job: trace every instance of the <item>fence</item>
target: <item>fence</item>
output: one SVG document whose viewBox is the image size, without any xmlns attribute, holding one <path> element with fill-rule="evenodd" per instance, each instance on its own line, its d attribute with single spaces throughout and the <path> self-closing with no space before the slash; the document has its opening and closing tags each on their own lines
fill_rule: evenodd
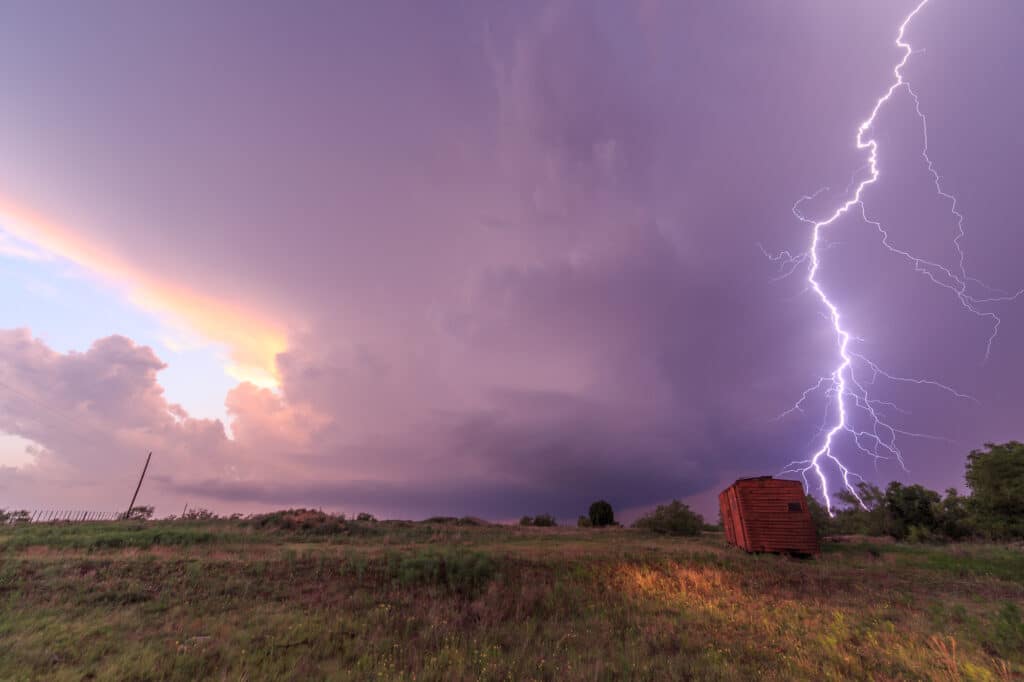
<svg viewBox="0 0 1024 682">
<path fill-rule="evenodd" d="M 123 518 L 125 512 L 102 512 L 79 510 L 24 510 L 4 512 L 0 509 L 0 524 L 31 523 L 40 523 L 60 521 L 71 522 L 106 521 L 110 521 Z"/>
</svg>

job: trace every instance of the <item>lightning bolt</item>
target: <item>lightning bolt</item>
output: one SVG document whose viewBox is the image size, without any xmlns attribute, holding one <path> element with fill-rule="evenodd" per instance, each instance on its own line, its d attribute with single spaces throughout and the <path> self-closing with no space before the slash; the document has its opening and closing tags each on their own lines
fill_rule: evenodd
<svg viewBox="0 0 1024 682">
<path fill-rule="evenodd" d="M 856 148 L 868 152 L 867 163 L 858 172 L 867 171 L 867 177 L 855 184 L 852 180 L 845 193 L 849 197 L 824 219 L 815 221 L 804 214 L 801 206 L 828 189 L 801 197 L 791 210 L 798 220 L 811 226 L 811 242 L 807 251 L 795 254 L 785 251 L 766 255 L 780 267 L 780 277 L 786 277 L 806 266 L 808 288 L 821 301 L 835 336 L 838 363 L 832 371 L 803 392 L 799 400 L 779 418 L 802 409 L 811 396 L 822 392 L 825 399 L 825 417 L 816 439 L 824 434 L 820 447 L 807 459 L 791 462 L 783 472 L 800 473 L 807 484 L 809 475 L 817 478 L 828 512 L 832 514 L 830 486 L 823 465 L 832 464 L 840 472 L 843 485 L 863 507 L 865 505 L 852 481 L 861 477 L 846 466 L 836 454 L 838 440 L 845 434 L 856 450 L 874 460 L 895 460 L 906 470 L 899 437 L 932 438 L 936 436 L 899 429 L 888 417 L 888 411 L 903 412 L 894 403 L 873 398 L 868 390 L 880 380 L 931 387 L 946 392 L 955 398 L 977 402 L 974 398 L 936 380 L 905 377 L 890 373 L 851 346 L 861 340 L 845 327 L 839 308 L 829 297 L 818 278 L 821 267 L 820 252 L 835 244 L 822 239 L 822 233 L 846 214 L 858 215 L 863 222 L 877 230 L 883 247 L 912 266 L 915 272 L 950 292 L 962 308 L 974 315 L 987 320 L 992 328 L 984 351 L 987 359 L 999 330 L 1000 318 L 986 307 L 990 304 L 1013 301 L 1024 295 L 1024 289 L 1011 293 L 991 287 L 967 274 L 966 257 L 963 245 L 965 216 L 959 211 L 956 197 L 943 188 L 941 178 L 929 154 L 927 121 L 918 96 L 904 77 L 903 70 L 914 51 L 904 37 L 907 27 L 930 0 L 921 0 L 900 24 L 895 43 L 903 54 L 893 70 L 894 79 L 856 131 Z M 948 203 L 957 227 L 953 241 L 957 262 L 953 268 L 920 257 L 894 244 L 887 229 L 869 214 L 863 202 L 864 191 L 879 180 L 878 141 L 869 134 L 882 107 L 901 91 L 912 99 L 923 135 L 922 157 L 932 178 L 937 194 Z"/>
</svg>

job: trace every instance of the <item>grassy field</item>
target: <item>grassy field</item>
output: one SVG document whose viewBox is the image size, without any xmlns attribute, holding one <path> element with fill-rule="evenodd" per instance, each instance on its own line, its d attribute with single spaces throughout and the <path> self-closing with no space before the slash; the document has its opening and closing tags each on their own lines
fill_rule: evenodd
<svg viewBox="0 0 1024 682">
<path fill-rule="evenodd" d="M 276 516 L 263 524 L 240 521 L 118 522 L 0 527 L 0 680 L 392 679 L 411 680 L 876 679 L 1024 679 L 1024 549 L 978 544 L 924 546 L 853 542 L 829 543 L 814 561 L 745 553 L 726 547 L 720 533 L 685 540 L 653 536 L 636 531 L 458 525 L 454 523 L 356 522 L 293 523 Z"/>
</svg>

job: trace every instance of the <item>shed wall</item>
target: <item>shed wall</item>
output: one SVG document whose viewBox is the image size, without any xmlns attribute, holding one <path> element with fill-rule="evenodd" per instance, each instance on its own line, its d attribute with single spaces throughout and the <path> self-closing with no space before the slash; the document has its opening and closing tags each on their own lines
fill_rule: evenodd
<svg viewBox="0 0 1024 682">
<path fill-rule="evenodd" d="M 784 552 L 807 554 L 817 554 L 819 549 L 817 534 L 808 510 L 801 482 L 764 477 L 756 479 L 741 479 L 720 494 L 719 499 L 727 541 L 749 551 Z"/>
</svg>

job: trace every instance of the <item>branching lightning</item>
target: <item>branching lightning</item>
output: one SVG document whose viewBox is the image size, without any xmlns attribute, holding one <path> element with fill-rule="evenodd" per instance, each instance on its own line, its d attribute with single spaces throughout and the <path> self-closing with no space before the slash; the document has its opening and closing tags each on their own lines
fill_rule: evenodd
<svg viewBox="0 0 1024 682">
<path fill-rule="evenodd" d="M 1024 295 L 1024 289 L 1012 293 L 993 288 L 968 275 L 963 245 L 965 216 L 959 211 L 956 197 L 945 190 L 929 153 L 927 121 L 918 96 L 904 77 L 903 70 L 914 51 L 904 37 L 907 27 L 930 0 L 921 0 L 900 24 L 895 43 L 903 54 L 893 70 L 894 79 L 883 95 L 877 99 L 869 116 L 860 124 L 855 138 L 857 150 L 867 150 L 866 178 L 846 189 L 847 199 L 823 220 L 813 220 L 804 214 L 802 207 L 828 188 L 800 198 L 792 208 L 798 220 L 811 226 L 811 242 L 807 251 L 795 254 L 785 251 L 766 255 L 780 266 L 780 277 L 786 277 L 807 266 L 807 283 L 824 307 L 836 338 L 837 364 L 832 371 L 803 392 L 799 400 L 780 417 L 803 409 L 808 400 L 820 393 L 825 397 L 825 416 L 817 437 L 822 439 L 820 446 L 808 459 L 792 462 L 784 471 L 817 478 L 828 512 L 832 513 L 830 486 L 823 465 L 831 464 L 840 472 L 843 486 L 863 505 L 853 480 L 861 477 L 843 463 L 836 453 L 839 440 L 844 434 L 856 450 L 874 460 L 895 460 L 905 469 L 899 437 L 936 438 L 932 435 L 902 430 L 892 423 L 888 412 L 905 412 L 893 403 L 872 397 L 869 391 L 879 380 L 932 387 L 949 393 L 953 398 L 977 402 L 974 398 L 935 380 L 904 377 L 889 373 L 853 347 L 860 339 L 844 326 L 840 310 L 826 292 L 819 278 L 822 265 L 820 253 L 835 244 L 822 238 L 822 233 L 844 216 L 856 212 L 863 221 L 877 230 L 884 248 L 905 261 L 918 273 L 951 293 L 960 306 L 970 313 L 986 320 L 992 326 L 984 352 L 987 359 L 999 330 L 1000 318 L 986 307 L 990 304 L 1013 301 Z M 957 263 L 951 268 L 920 257 L 894 244 L 887 229 L 869 214 L 863 200 L 864 191 L 879 180 L 878 143 L 871 132 L 881 108 L 901 91 L 912 99 L 923 135 L 922 157 L 933 180 L 937 195 L 949 204 L 956 227 L 953 242 Z"/>
</svg>

